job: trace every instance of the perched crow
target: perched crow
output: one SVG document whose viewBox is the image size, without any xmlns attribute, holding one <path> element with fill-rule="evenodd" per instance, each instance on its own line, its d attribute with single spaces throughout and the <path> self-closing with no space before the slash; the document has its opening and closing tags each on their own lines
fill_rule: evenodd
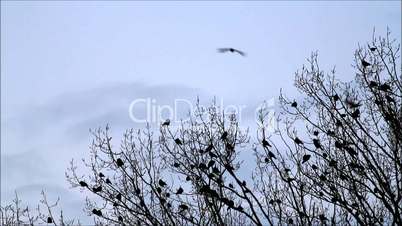
<svg viewBox="0 0 402 226">
<path fill-rule="evenodd" d="M 302 157 L 302 163 L 304 163 L 310 160 L 311 156 L 312 155 L 306 154 Z"/>
<path fill-rule="evenodd" d="M 207 167 L 209 168 L 213 166 L 215 163 L 215 161 L 214 160 L 210 160 L 208 163 Z"/>
<path fill-rule="evenodd" d="M 111 181 L 107 178 L 105 181 L 107 184 L 111 184 Z"/>
<path fill-rule="evenodd" d="M 93 187 L 93 191 L 94 193 L 101 192 L 102 191 L 102 187 L 100 186 L 96 187 Z"/>
<path fill-rule="evenodd" d="M 86 182 L 82 181 L 79 182 L 79 183 L 81 187 L 87 187 L 88 185 Z"/>
<path fill-rule="evenodd" d="M 362 58 L 361 63 L 364 68 L 370 66 L 371 64 L 363 59 Z"/>
<path fill-rule="evenodd" d="M 288 224 L 291 225 L 294 223 L 293 219 L 291 218 L 288 219 Z"/>
<path fill-rule="evenodd" d="M 338 95 L 336 94 L 332 97 L 335 102 L 339 100 L 340 99 Z"/>
<path fill-rule="evenodd" d="M 383 84 L 381 84 L 378 88 L 378 90 L 383 91 L 389 91 L 391 87 L 387 84 L 385 83 Z"/>
<path fill-rule="evenodd" d="M 341 142 L 337 141 L 336 140 L 334 144 L 335 146 L 335 147 L 340 149 L 343 148 L 343 144 Z"/>
<path fill-rule="evenodd" d="M 176 162 L 172 165 L 176 168 L 177 168 L 181 165 L 180 164 Z"/>
<path fill-rule="evenodd" d="M 186 181 L 190 181 L 191 179 L 191 177 L 190 176 L 186 176 Z"/>
<path fill-rule="evenodd" d="M 215 167 L 212 168 L 212 173 L 219 175 L 220 173 L 220 172 L 219 168 Z"/>
<path fill-rule="evenodd" d="M 123 217 L 122 216 L 118 216 L 118 221 L 123 222 Z"/>
<path fill-rule="evenodd" d="M 223 132 L 222 136 L 221 134 L 221 139 L 224 140 L 226 140 L 228 135 L 228 132 L 224 131 L 226 132 Z"/>
<path fill-rule="evenodd" d="M 303 143 L 297 136 L 294 140 L 295 143 L 299 145 L 303 144 Z"/>
<path fill-rule="evenodd" d="M 47 221 L 48 224 L 53 223 L 53 220 L 50 216 L 49 218 L 48 216 Z"/>
<path fill-rule="evenodd" d="M 319 140 L 317 139 L 313 139 L 313 143 L 316 148 L 319 149 L 321 148 L 321 145 Z"/>
<path fill-rule="evenodd" d="M 268 156 L 271 158 L 276 159 L 276 157 L 273 152 L 269 151 L 268 152 Z"/>
<path fill-rule="evenodd" d="M 138 187 L 135 191 L 135 192 L 138 196 L 141 192 L 141 191 Z"/>
<path fill-rule="evenodd" d="M 372 87 L 377 87 L 378 85 L 378 83 L 374 81 L 370 81 L 369 83 L 369 87 L 374 88 Z"/>
<path fill-rule="evenodd" d="M 372 51 L 372 52 L 378 49 L 375 47 L 369 47 L 370 51 Z"/>
<path fill-rule="evenodd" d="M 270 143 L 265 139 L 263 139 L 262 142 L 263 147 L 272 147 Z"/>
<path fill-rule="evenodd" d="M 358 118 L 360 116 L 360 112 L 359 109 L 357 109 L 351 113 L 351 117 L 354 119 Z"/>
<path fill-rule="evenodd" d="M 317 170 L 318 169 L 317 165 L 314 164 L 311 166 L 313 170 Z"/>
<path fill-rule="evenodd" d="M 233 184 L 229 183 L 228 187 L 229 186 L 230 189 L 231 187 L 233 189 L 234 188 Z"/>
<path fill-rule="evenodd" d="M 182 141 L 178 138 L 177 138 L 174 140 L 177 145 L 182 145 Z"/>
<path fill-rule="evenodd" d="M 163 187 L 167 185 L 162 179 L 159 179 L 158 184 L 162 187 Z"/>
<path fill-rule="evenodd" d="M 101 210 L 93 209 L 92 212 L 93 214 L 98 216 L 102 216 L 102 214 Z"/>
<path fill-rule="evenodd" d="M 170 119 L 166 119 L 165 122 L 162 123 L 162 126 L 169 126 L 170 124 Z"/>
<path fill-rule="evenodd" d="M 121 167 L 125 164 L 123 162 L 119 157 L 116 161 L 116 163 L 118 167 Z"/>
<path fill-rule="evenodd" d="M 314 131 L 313 134 L 314 136 L 318 136 L 319 134 L 319 132 L 318 131 Z"/>
<path fill-rule="evenodd" d="M 241 55 L 241 56 L 245 56 L 246 54 L 243 52 L 239 50 L 232 48 L 218 48 L 218 52 L 223 53 L 229 52 L 233 53 L 237 53 Z"/>
<path fill-rule="evenodd" d="M 268 163 L 269 162 L 269 158 L 267 157 L 264 158 L 265 163 Z"/>
<path fill-rule="evenodd" d="M 183 193 L 184 191 L 182 187 L 179 187 L 177 191 L 176 190 L 176 194 L 178 194 L 178 195 Z"/>
<path fill-rule="evenodd" d="M 122 197 L 122 196 L 119 192 L 116 196 L 116 199 L 120 201 L 121 201 Z"/>
<path fill-rule="evenodd" d="M 163 190 L 159 187 L 156 188 L 157 193 L 159 193 L 159 195 L 162 191 Z"/>
<path fill-rule="evenodd" d="M 188 208 L 188 206 L 184 204 L 180 204 L 179 207 L 181 210 L 182 211 L 189 209 Z"/>
<path fill-rule="evenodd" d="M 297 103 L 295 100 L 291 105 L 291 107 L 292 107 L 296 108 L 298 104 Z"/>
<path fill-rule="evenodd" d="M 105 176 L 101 171 L 99 174 L 100 179 L 101 178 L 105 177 Z"/>
</svg>

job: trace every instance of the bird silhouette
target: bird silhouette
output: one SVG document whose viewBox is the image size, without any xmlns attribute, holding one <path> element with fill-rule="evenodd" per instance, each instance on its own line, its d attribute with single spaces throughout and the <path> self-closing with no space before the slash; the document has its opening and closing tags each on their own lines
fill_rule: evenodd
<svg viewBox="0 0 402 226">
<path fill-rule="evenodd" d="M 108 184 L 111 184 L 110 178 L 109 180 L 108 178 L 104 181 Z"/>
<path fill-rule="evenodd" d="M 303 144 L 303 143 L 297 136 L 294 140 L 295 143 L 299 145 Z"/>
<path fill-rule="evenodd" d="M 365 68 L 371 65 L 371 64 L 363 59 L 361 61 L 362 66 Z"/>
<path fill-rule="evenodd" d="M 339 100 L 340 99 L 338 95 L 336 94 L 332 96 L 332 97 L 335 102 Z"/>
<path fill-rule="evenodd" d="M 350 98 L 346 98 L 345 101 L 346 105 L 350 107 L 351 108 L 357 108 L 361 106 L 362 104 L 360 102 L 356 102 Z"/>
<path fill-rule="evenodd" d="M 218 48 L 218 52 L 223 53 L 229 52 L 233 53 L 237 53 L 241 55 L 242 56 L 246 56 L 246 54 L 242 51 L 232 48 Z"/>
<path fill-rule="evenodd" d="M 378 49 L 375 47 L 369 47 L 370 51 L 372 51 L 372 52 Z"/>
<path fill-rule="evenodd" d="M 318 169 L 317 165 L 314 164 L 311 166 L 313 170 L 317 170 Z"/>
<path fill-rule="evenodd" d="M 370 81 L 369 83 L 369 87 L 374 88 L 372 87 L 377 87 L 378 85 L 378 83 L 374 81 Z"/>
<path fill-rule="evenodd" d="M 169 126 L 170 124 L 170 119 L 166 119 L 165 122 L 162 123 L 162 126 Z"/>
<path fill-rule="evenodd" d="M 53 223 L 53 221 L 51 217 L 49 217 L 48 216 L 47 221 L 48 224 Z"/>
<path fill-rule="evenodd" d="M 92 212 L 93 214 L 98 216 L 102 216 L 102 214 L 101 210 L 93 209 Z"/>
<path fill-rule="evenodd" d="M 228 132 L 224 131 L 221 136 L 222 141 L 223 140 L 226 140 L 228 135 Z"/>
<path fill-rule="evenodd" d="M 163 187 L 167 185 L 162 179 L 159 179 L 158 184 L 162 187 Z"/>
<path fill-rule="evenodd" d="M 302 163 L 304 163 L 310 160 L 311 156 L 312 155 L 306 154 L 302 157 Z"/>
<path fill-rule="evenodd" d="M 122 216 L 118 216 L 118 221 L 123 222 L 123 217 Z"/>
<path fill-rule="evenodd" d="M 213 166 L 215 163 L 215 161 L 214 160 L 210 160 L 208 163 L 207 167 L 209 168 Z"/>
<path fill-rule="evenodd" d="M 319 132 L 318 131 L 314 131 L 313 134 L 314 136 L 318 136 L 319 134 Z"/>
<path fill-rule="evenodd" d="M 124 165 L 124 161 L 123 163 L 122 159 L 118 158 L 117 160 L 116 158 L 116 163 L 118 167 L 122 167 Z"/>
<path fill-rule="evenodd" d="M 381 84 L 378 88 L 378 90 L 383 91 L 389 91 L 391 87 L 387 84 L 385 83 L 383 84 Z"/>
<path fill-rule="evenodd" d="M 141 192 L 141 191 L 138 187 L 136 190 L 135 188 L 135 192 L 138 196 Z"/>
<path fill-rule="evenodd" d="M 174 140 L 177 145 L 182 145 L 183 144 L 181 140 L 178 138 L 177 138 Z"/>
<path fill-rule="evenodd" d="M 81 187 L 87 187 L 88 185 L 86 182 L 82 181 L 79 182 L 79 183 Z"/>
<path fill-rule="evenodd" d="M 269 159 L 270 158 L 276 159 L 276 157 L 273 152 L 269 151 L 268 152 Z"/>
<path fill-rule="evenodd" d="M 182 187 L 179 187 L 177 191 L 176 190 L 176 194 L 178 194 L 178 195 L 183 193 L 184 191 Z"/>
<path fill-rule="evenodd" d="M 176 162 L 172 165 L 176 168 L 177 168 L 181 165 L 180 164 Z"/>
<path fill-rule="evenodd" d="M 263 147 L 272 147 L 270 143 L 265 139 L 263 139 L 262 142 Z"/>
<path fill-rule="evenodd" d="M 296 108 L 298 104 L 297 103 L 295 100 L 291 105 L 291 107 L 292 107 Z"/>
<path fill-rule="evenodd" d="M 121 201 L 122 197 L 122 196 L 119 192 L 116 196 L 116 199 L 120 201 Z"/>
<path fill-rule="evenodd" d="M 102 187 L 100 186 L 96 187 L 94 187 L 93 190 L 94 193 L 101 192 L 102 191 Z"/>
<path fill-rule="evenodd" d="M 184 204 L 180 204 L 179 207 L 180 210 L 183 211 L 188 210 L 188 206 Z"/>
<path fill-rule="evenodd" d="M 358 118 L 360 116 L 360 112 L 359 109 L 357 109 L 351 113 L 351 117 L 354 119 Z"/>
</svg>

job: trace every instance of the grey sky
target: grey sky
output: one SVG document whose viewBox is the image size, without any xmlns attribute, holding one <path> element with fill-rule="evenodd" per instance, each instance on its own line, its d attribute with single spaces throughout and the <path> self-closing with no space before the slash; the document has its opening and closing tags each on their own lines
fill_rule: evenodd
<svg viewBox="0 0 402 226">
<path fill-rule="evenodd" d="M 111 124 L 113 131 L 119 136 L 124 129 L 143 126 L 131 122 L 128 113 L 128 107 L 131 101 L 137 98 L 153 97 L 158 103 L 171 104 L 175 98 L 186 98 L 194 102 L 198 94 L 204 102 L 215 96 L 226 104 L 254 105 L 263 100 L 278 96 L 280 87 L 290 96 L 298 95 L 293 87 L 294 73 L 305 61 L 312 51 L 318 50 L 323 69 L 337 68 L 339 79 L 353 80 L 353 52 L 359 43 L 363 44 L 371 38 L 374 26 L 378 34 L 384 35 L 388 26 L 396 39 L 401 40 L 401 1 L 355 2 L 320 2 L 316 1 L 266 2 L 140 2 L 77 2 L 1 1 L 1 10 L 1 162 L 2 202 L 7 201 L 14 190 L 20 191 L 22 197 L 37 201 L 42 187 L 66 200 L 67 211 L 74 212 L 72 206 L 81 201 L 77 190 L 70 190 L 63 174 L 70 159 L 86 156 L 89 142 L 88 129 Z M 248 54 L 245 58 L 237 55 L 216 53 L 218 47 L 234 47 L 243 50 Z"/>
</svg>

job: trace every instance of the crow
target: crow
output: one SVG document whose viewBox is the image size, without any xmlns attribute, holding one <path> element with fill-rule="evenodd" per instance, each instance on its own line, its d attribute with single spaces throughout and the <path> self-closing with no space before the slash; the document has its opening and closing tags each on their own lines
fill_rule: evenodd
<svg viewBox="0 0 402 226">
<path fill-rule="evenodd" d="M 313 143 L 316 148 L 319 149 L 321 148 L 321 145 L 319 140 L 317 139 L 313 139 Z"/>
<path fill-rule="evenodd" d="M 228 135 L 228 132 L 224 131 L 222 135 L 221 136 L 221 140 L 226 140 Z"/>
<path fill-rule="evenodd" d="M 229 186 L 230 189 L 231 187 L 233 189 L 234 188 L 233 184 L 229 183 L 228 187 Z"/>
<path fill-rule="evenodd" d="M 356 109 L 355 111 L 351 113 L 351 117 L 354 119 L 358 118 L 360 116 L 360 112 L 359 109 Z"/>
<path fill-rule="evenodd" d="M 176 162 L 172 165 L 176 168 L 177 168 L 181 165 L 180 164 Z"/>
<path fill-rule="evenodd" d="M 246 54 L 242 51 L 232 48 L 218 48 L 218 52 L 223 53 L 229 52 L 233 53 L 237 53 L 241 55 L 242 56 L 246 56 Z"/>
<path fill-rule="evenodd" d="M 93 214 L 98 216 L 102 216 L 102 214 L 101 210 L 93 209 L 92 212 Z"/>
<path fill-rule="evenodd" d="M 269 158 L 277 159 L 276 158 L 276 157 L 273 152 L 269 151 L 268 154 Z"/>
<path fill-rule="evenodd" d="M 182 145 L 182 141 L 178 138 L 177 138 L 174 140 L 177 145 Z"/>
<path fill-rule="evenodd" d="M 339 100 L 340 99 L 338 95 L 336 94 L 332 96 L 332 97 L 335 102 Z"/>
<path fill-rule="evenodd" d="M 138 187 L 135 191 L 138 196 L 141 192 L 141 191 Z"/>
<path fill-rule="evenodd" d="M 313 170 L 317 170 L 318 169 L 317 165 L 314 164 L 311 166 Z"/>
<path fill-rule="evenodd" d="M 100 179 L 101 178 L 105 177 L 105 176 L 101 171 L 99 174 Z"/>
<path fill-rule="evenodd" d="M 162 187 L 163 187 L 167 185 L 162 179 L 159 179 L 158 184 Z"/>
<path fill-rule="evenodd" d="M 212 167 L 215 163 L 215 161 L 213 160 L 211 160 L 209 161 L 207 167 L 208 165 L 208 168 Z"/>
<path fill-rule="evenodd" d="M 188 208 L 188 206 L 184 204 L 180 204 L 179 207 L 181 210 L 182 211 L 189 209 Z"/>
<path fill-rule="evenodd" d="M 375 47 L 369 47 L 370 51 L 372 51 L 372 52 L 378 49 Z"/>
<path fill-rule="evenodd" d="M 273 147 L 271 145 L 267 140 L 263 139 L 262 142 L 263 147 Z"/>
<path fill-rule="evenodd" d="M 312 155 L 306 154 L 302 157 L 302 163 L 304 163 L 310 160 L 311 156 Z"/>
<path fill-rule="evenodd" d="M 166 119 L 165 122 L 162 123 L 162 126 L 169 126 L 170 124 L 170 119 Z"/>
<path fill-rule="evenodd" d="M 292 107 L 296 108 L 298 104 L 297 103 L 295 100 L 291 105 L 291 107 Z"/>
<path fill-rule="evenodd" d="M 111 181 L 107 178 L 105 181 L 107 184 L 111 184 Z"/>
<path fill-rule="evenodd" d="M 80 186 L 85 187 L 89 186 L 88 185 L 86 182 L 82 181 L 79 182 Z"/>
<path fill-rule="evenodd" d="M 184 191 L 182 187 L 179 187 L 177 191 L 176 190 L 176 194 L 178 194 L 178 195 L 183 193 Z"/>
<path fill-rule="evenodd" d="M 47 221 L 48 224 L 53 223 L 53 220 L 50 216 L 49 218 L 48 216 Z"/>
<path fill-rule="evenodd" d="M 362 66 L 365 68 L 371 65 L 371 64 L 363 59 L 361 61 Z"/>
<path fill-rule="evenodd" d="M 122 196 L 119 192 L 116 196 L 116 199 L 120 201 L 121 201 L 122 197 Z"/>
<path fill-rule="evenodd" d="M 385 83 L 383 84 L 381 84 L 378 88 L 378 90 L 383 91 L 389 91 L 391 87 L 387 84 Z"/>
<path fill-rule="evenodd" d="M 346 98 L 345 101 L 346 105 L 347 105 L 351 108 L 357 108 L 361 106 L 362 104 L 360 102 L 356 102 L 350 98 Z"/>
<path fill-rule="evenodd" d="M 124 163 L 119 157 L 116 161 L 116 163 L 118 167 L 122 167 L 124 164 Z"/>
<path fill-rule="evenodd" d="M 94 193 L 101 192 L 102 191 L 102 187 L 100 186 L 96 187 L 93 187 L 93 191 Z"/>
<path fill-rule="evenodd" d="M 314 136 L 318 136 L 319 134 L 319 132 L 318 131 L 314 131 L 313 134 Z"/>
<path fill-rule="evenodd" d="M 294 140 L 295 143 L 299 145 L 303 144 L 303 143 L 297 136 Z"/>
<path fill-rule="evenodd" d="M 123 222 L 123 217 L 122 216 L 118 216 L 118 221 Z"/>
</svg>

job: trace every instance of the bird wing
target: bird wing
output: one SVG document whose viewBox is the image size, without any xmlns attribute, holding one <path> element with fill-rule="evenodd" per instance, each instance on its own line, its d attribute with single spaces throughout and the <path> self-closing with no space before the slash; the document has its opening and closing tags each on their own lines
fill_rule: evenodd
<svg viewBox="0 0 402 226">
<path fill-rule="evenodd" d="M 241 50 L 234 49 L 234 51 L 238 53 L 242 56 L 246 56 L 245 52 L 239 51 Z"/>
<path fill-rule="evenodd" d="M 230 48 L 218 48 L 217 50 L 218 52 L 223 53 L 229 51 Z"/>
</svg>

